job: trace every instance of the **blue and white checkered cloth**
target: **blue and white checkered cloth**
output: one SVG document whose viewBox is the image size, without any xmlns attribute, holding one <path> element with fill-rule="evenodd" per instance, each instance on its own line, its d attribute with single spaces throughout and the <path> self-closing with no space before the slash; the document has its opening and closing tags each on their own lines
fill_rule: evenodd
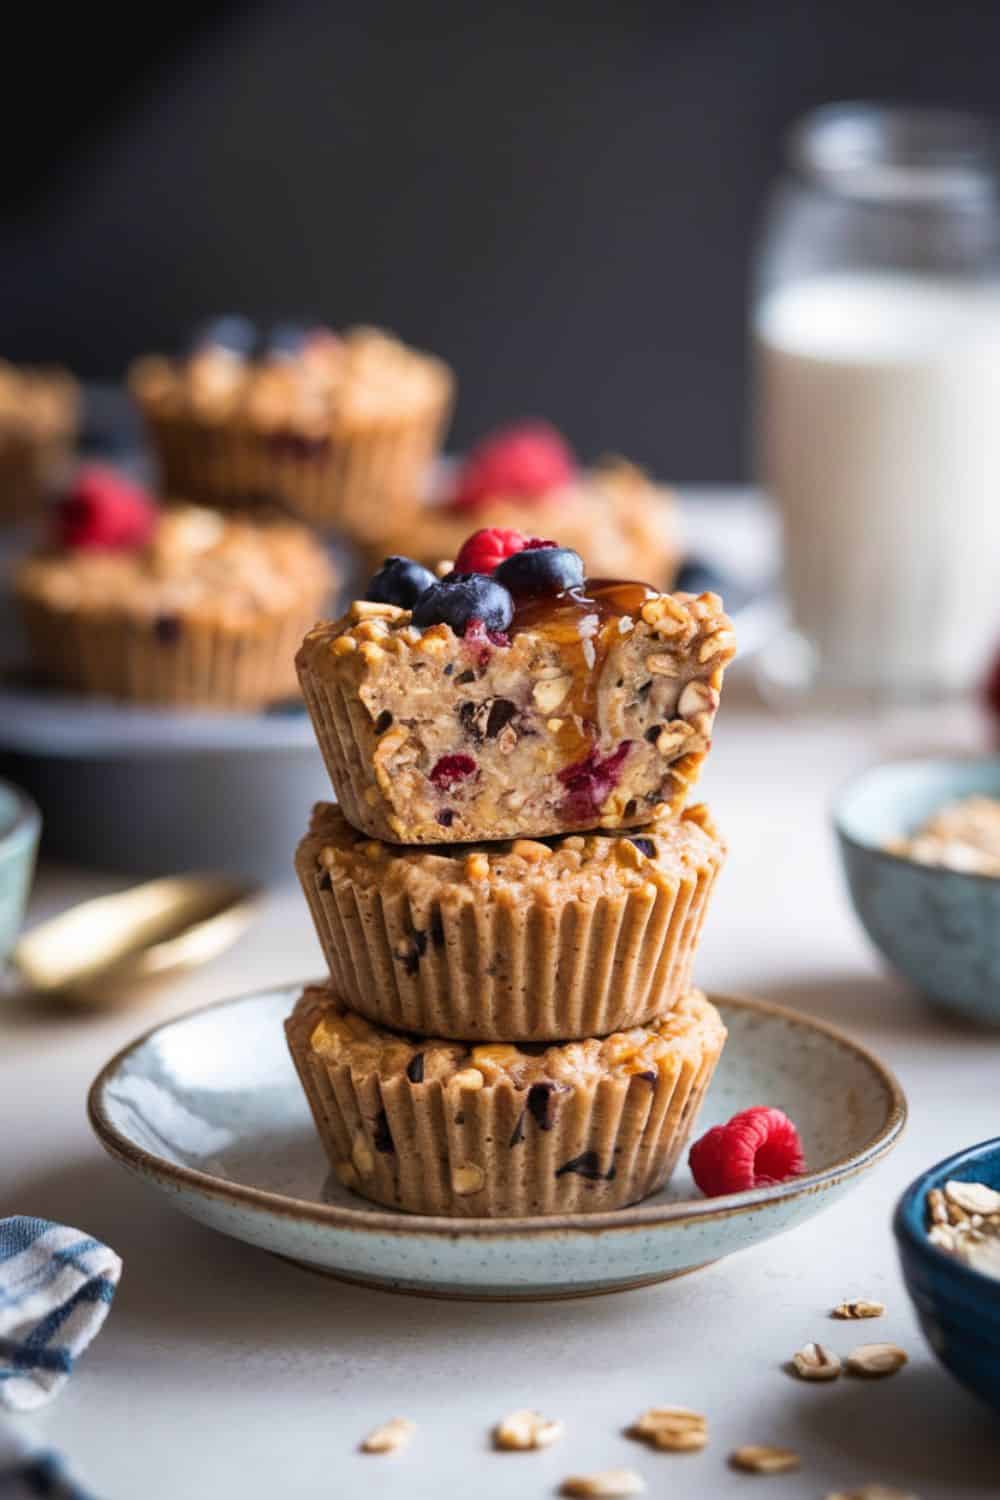
<svg viewBox="0 0 1000 1500">
<path fill-rule="evenodd" d="M 12 1412 L 27 1412 L 44 1404 L 59 1391 L 107 1316 L 121 1273 L 121 1260 L 109 1247 L 77 1230 L 36 1218 L 16 1217 L 0 1220 L 0 1407 Z M 87 1500 L 82 1491 L 67 1477 L 56 1455 L 35 1451 L 9 1420 L 0 1423 L 0 1498 L 45 1495 L 57 1500 Z"/>
</svg>

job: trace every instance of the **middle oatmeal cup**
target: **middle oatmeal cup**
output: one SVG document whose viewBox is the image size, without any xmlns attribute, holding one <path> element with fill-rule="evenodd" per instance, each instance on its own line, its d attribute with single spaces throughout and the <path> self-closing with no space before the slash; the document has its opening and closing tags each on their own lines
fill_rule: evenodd
<svg viewBox="0 0 1000 1500">
<path fill-rule="evenodd" d="M 629 833 L 592 833 L 464 846 L 397 846 L 371 839 L 354 829 L 336 806 L 319 803 L 297 852 L 296 867 L 337 992 L 353 1010 L 379 1024 L 424 1034 L 475 1040 L 543 1040 L 605 1035 L 664 1014 L 687 993 L 693 960 L 714 882 L 725 860 L 726 845 L 702 804 Z"/>
<path fill-rule="evenodd" d="M 331 987 L 307 987 L 286 1024 L 288 1044 L 322 1142 L 340 1182 L 369 1200 L 411 1212 L 459 1217 L 506 1217 L 614 1210 L 648 1197 L 668 1179 L 691 1131 L 727 1036 L 716 1008 L 699 992 L 691 990 L 665 1018 L 609 1037 L 530 1048 L 508 1044 L 470 1045 L 401 1035 L 374 1026 L 343 1006 Z"/>
</svg>

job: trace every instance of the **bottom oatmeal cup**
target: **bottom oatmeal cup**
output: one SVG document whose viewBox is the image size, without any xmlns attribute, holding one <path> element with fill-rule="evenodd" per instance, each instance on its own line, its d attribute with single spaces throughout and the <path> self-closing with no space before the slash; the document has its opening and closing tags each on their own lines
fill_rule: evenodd
<svg viewBox="0 0 1000 1500">
<path fill-rule="evenodd" d="M 310 986 L 286 1023 L 287 1041 L 322 1142 L 340 1182 L 367 1199 L 409 1212 L 460 1217 L 507 1217 L 602 1211 L 635 1203 L 664 1185 L 687 1141 L 725 1041 L 726 1030 L 715 1008 L 698 991 L 691 991 L 670 1014 L 646 1026 L 603 1038 L 539 1047 L 498 1043 L 478 1046 L 400 1035 L 372 1025 L 345 1007 L 329 986 Z"/>
</svg>

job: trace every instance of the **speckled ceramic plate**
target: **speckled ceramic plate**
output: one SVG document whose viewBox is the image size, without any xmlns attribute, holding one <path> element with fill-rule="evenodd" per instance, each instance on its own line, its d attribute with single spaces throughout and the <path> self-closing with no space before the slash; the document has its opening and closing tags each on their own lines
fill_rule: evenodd
<svg viewBox="0 0 1000 1500">
<path fill-rule="evenodd" d="M 685 1168 L 665 1190 L 633 1208 L 611 1212 L 509 1220 L 451 1220 L 375 1209 L 343 1189 L 329 1173 L 286 1049 L 281 1025 L 299 992 L 298 986 L 263 992 L 208 1007 L 158 1027 L 114 1057 L 96 1079 L 89 1097 L 90 1119 L 104 1147 L 132 1173 L 168 1195 L 180 1210 L 227 1234 L 337 1276 L 391 1289 L 447 1296 L 506 1298 L 568 1296 L 622 1289 L 676 1276 L 792 1228 L 833 1203 L 892 1148 L 905 1121 L 906 1102 L 896 1080 L 873 1056 L 833 1028 L 763 1002 L 713 995 L 731 1033 L 698 1126 L 699 1131 L 755 1103 L 784 1107 L 801 1129 L 810 1172 L 792 1182 L 712 1200 L 700 1198 Z"/>
</svg>

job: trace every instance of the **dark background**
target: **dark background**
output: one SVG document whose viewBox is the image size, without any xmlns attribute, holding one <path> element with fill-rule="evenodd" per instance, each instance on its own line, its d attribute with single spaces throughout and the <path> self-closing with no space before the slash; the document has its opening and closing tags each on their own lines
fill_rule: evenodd
<svg viewBox="0 0 1000 1500">
<path fill-rule="evenodd" d="M 809 106 L 843 96 L 925 100 L 996 112 L 1000 74 L 1000 5 L 822 4 L 583 0 L 489 7 L 438 0 L 369 0 L 366 5 L 290 0 L 279 3 L 156 8 L 22 12 L 7 46 L 7 76 L 23 71 L 30 106 L 8 88 L 0 108 L 5 144 L 0 272 L 0 352 L 15 358 L 64 361 L 85 375 L 115 377 L 138 351 L 173 347 L 193 322 L 218 311 L 311 315 L 333 323 L 377 322 L 450 359 L 462 379 L 453 443 L 463 445 L 496 420 L 540 413 L 562 425 L 585 456 L 613 447 L 676 479 L 730 480 L 744 473 L 745 303 L 753 236 L 788 122 Z"/>
</svg>

